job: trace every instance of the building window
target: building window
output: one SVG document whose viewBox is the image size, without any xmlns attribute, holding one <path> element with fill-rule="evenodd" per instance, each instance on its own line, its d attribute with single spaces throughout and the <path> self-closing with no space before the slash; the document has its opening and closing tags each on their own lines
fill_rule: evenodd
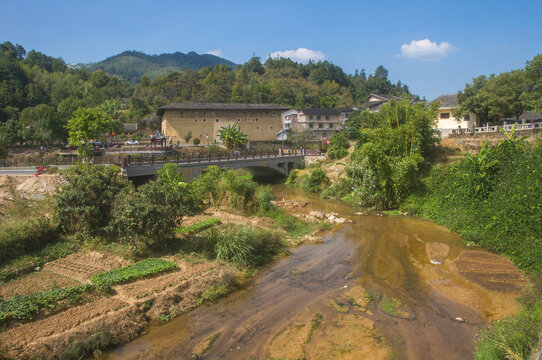
<svg viewBox="0 0 542 360">
<path fill-rule="evenodd" d="M 311 123 L 309 123 L 309 128 L 313 128 L 313 124 Z"/>
<path fill-rule="evenodd" d="M 331 129 L 333 129 L 333 125 L 331 122 L 329 125 L 330 130 Z"/>
<path fill-rule="evenodd" d="M 219 119 L 217 117 L 216 122 L 219 122 Z"/>
<path fill-rule="evenodd" d="M 197 119 L 195 119 L 195 122 L 197 122 Z"/>
<path fill-rule="evenodd" d="M 203 122 L 206 122 L 206 119 L 203 119 Z"/>
<path fill-rule="evenodd" d="M 313 121 L 311 120 L 313 120 L 313 116 L 311 115 L 309 116 L 309 120 Z"/>
<path fill-rule="evenodd" d="M 328 115 L 326 115 L 325 118 L 326 120 L 330 120 L 330 116 Z"/>
<path fill-rule="evenodd" d="M 237 121 L 239 122 L 240 120 L 238 117 Z"/>
<path fill-rule="evenodd" d="M 320 116 L 316 116 L 316 120 L 320 120 L 322 118 Z"/>
<path fill-rule="evenodd" d="M 270 129 L 273 129 L 273 126 L 271 126 Z"/>
<path fill-rule="evenodd" d="M 319 123 L 318 126 L 318 128 L 323 128 L 323 123 Z"/>
<path fill-rule="evenodd" d="M 450 113 L 441 113 L 440 115 L 440 119 L 449 119 L 450 117 Z"/>
</svg>

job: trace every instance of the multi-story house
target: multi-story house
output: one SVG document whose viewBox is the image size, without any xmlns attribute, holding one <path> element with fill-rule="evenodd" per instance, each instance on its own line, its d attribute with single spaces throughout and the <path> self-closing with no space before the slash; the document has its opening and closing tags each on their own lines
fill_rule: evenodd
<svg viewBox="0 0 542 360">
<path fill-rule="evenodd" d="M 349 113 L 359 109 L 355 107 L 349 107 L 347 108 L 334 109 L 326 108 L 301 108 L 297 110 L 292 109 L 282 112 L 281 116 L 282 120 L 282 129 L 287 132 L 294 131 L 311 130 L 314 139 L 319 140 L 328 140 L 337 132 L 343 129 Z"/>
</svg>

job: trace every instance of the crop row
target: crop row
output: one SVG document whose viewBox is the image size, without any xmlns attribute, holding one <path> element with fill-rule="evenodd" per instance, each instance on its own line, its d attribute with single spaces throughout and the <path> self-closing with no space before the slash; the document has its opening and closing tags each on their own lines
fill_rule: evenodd
<svg viewBox="0 0 542 360">
<path fill-rule="evenodd" d="M 43 292 L 24 295 L 15 295 L 6 299 L 0 299 L 0 323 L 12 319 L 24 320 L 25 319 L 31 319 L 34 314 L 38 313 L 41 309 L 51 311 L 58 307 L 60 303 L 69 304 L 83 303 L 85 300 L 85 294 L 93 291 L 95 287 L 89 284 L 84 284 L 65 288 L 57 288 Z"/>
<path fill-rule="evenodd" d="M 123 283 L 149 276 L 160 272 L 172 270 L 178 266 L 173 261 L 167 261 L 160 258 L 149 258 L 125 267 L 108 271 L 100 274 L 94 275 L 91 279 L 92 283 L 99 287 L 101 289 L 107 289 L 112 285 Z"/>
<path fill-rule="evenodd" d="M 180 227 L 177 229 L 177 233 L 180 234 L 196 234 L 213 226 L 221 223 L 221 220 L 217 218 L 209 218 L 197 223 L 196 223 L 192 225 L 184 227 Z"/>
</svg>

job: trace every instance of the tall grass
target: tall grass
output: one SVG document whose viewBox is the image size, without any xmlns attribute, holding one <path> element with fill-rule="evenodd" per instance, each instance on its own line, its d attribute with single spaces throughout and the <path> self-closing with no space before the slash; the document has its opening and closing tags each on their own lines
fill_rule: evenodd
<svg viewBox="0 0 542 360">
<path fill-rule="evenodd" d="M 50 224 L 48 220 L 43 217 L 38 219 L 30 219 L 25 221 L 9 222 L 3 223 L 0 229 L 0 264 L 31 252 L 42 248 L 58 239 L 58 233 L 56 228 Z"/>
<path fill-rule="evenodd" d="M 220 228 L 211 228 L 204 233 L 207 241 L 206 248 L 214 258 L 232 263 L 238 266 L 247 267 L 254 267 L 262 265 L 272 260 L 277 254 L 286 248 L 279 234 L 270 230 L 244 225 L 239 226 L 227 225 Z"/>
</svg>

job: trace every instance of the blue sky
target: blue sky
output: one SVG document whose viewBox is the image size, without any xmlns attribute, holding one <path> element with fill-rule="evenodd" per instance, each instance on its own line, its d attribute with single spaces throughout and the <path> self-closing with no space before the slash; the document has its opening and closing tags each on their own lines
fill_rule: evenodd
<svg viewBox="0 0 542 360">
<path fill-rule="evenodd" d="M 389 71 L 391 80 L 406 83 L 414 93 L 431 100 L 443 93 L 455 93 L 479 74 L 497 73 L 523 67 L 526 61 L 542 52 L 542 27 L 540 23 L 542 1 L 461 0 L 451 1 L 394 1 L 300 1 L 294 0 L 252 1 L 116 1 L 0 0 L 0 40 L 22 44 L 27 50 L 34 49 L 73 63 L 99 61 L 126 50 L 137 50 L 152 54 L 180 51 L 213 52 L 237 63 L 246 62 L 254 53 L 264 59 L 272 53 L 301 49 L 307 49 L 283 54 L 326 59 L 340 66 L 348 73 L 364 68 L 370 74 L 382 63 Z"/>
</svg>

